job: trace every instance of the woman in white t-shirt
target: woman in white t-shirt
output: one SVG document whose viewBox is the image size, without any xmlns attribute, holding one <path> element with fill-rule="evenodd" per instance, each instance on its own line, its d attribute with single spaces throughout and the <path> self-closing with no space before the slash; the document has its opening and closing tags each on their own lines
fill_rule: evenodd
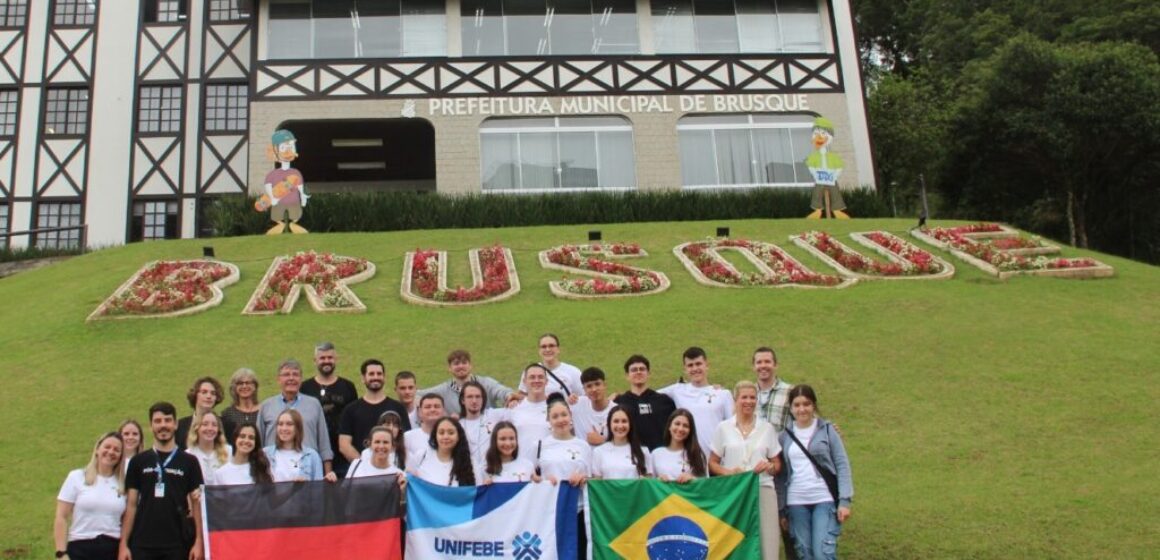
<svg viewBox="0 0 1160 560">
<path fill-rule="evenodd" d="M 370 444 L 368 448 L 372 451 L 370 458 L 365 460 L 360 457 L 353 462 L 348 470 L 347 478 L 360 478 L 376 476 L 401 475 L 402 473 L 392 462 L 396 436 L 385 426 L 377 426 L 371 429 L 369 436 Z M 406 476 L 397 476 L 400 489 L 405 490 Z"/>
<path fill-rule="evenodd" d="M 670 415 L 663 437 L 663 446 L 652 450 L 650 458 L 653 473 L 659 480 L 685 483 L 698 478 L 705 478 L 708 474 L 704 454 L 698 440 L 694 418 L 689 410 L 680 407 Z"/>
<path fill-rule="evenodd" d="M 406 448 L 404 440 L 404 433 L 401 428 L 401 417 L 395 410 L 389 410 L 382 413 L 379 417 L 375 427 L 385 427 L 392 435 L 392 451 L 389 458 L 390 464 L 398 468 L 406 464 Z M 360 453 L 360 459 L 364 461 L 370 461 L 373 455 L 369 433 L 368 438 L 363 442 L 364 448 Z"/>
<path fill-rule="evenodd" d="M 239 426 L 233 435 L 235 445 L 232 457 L 227 463 L 217 468 L 213 475 L 213 482 L 208 484 L 227 485 L 237 485 L 273 482 L 269 462 L 265 454 L 261 450 L 260 436 L 255 425 L 246 423 Z"/>
<path fill-rule="evenodd" d="M 227 463 L 232 453 L 232 447 L 226 443 L 225 435 L 222 431 L 222 424 L 216 413 L 212 411 L 207 411 L 199 415 L 195 415 L 191 424 L 190 433 L 185 446 L 186 452 L 198 458 L 205 483 L 209 485 L 214 484 L 214 474 L 216 470 Z"/>
<path fill-rule="evenodd" d="M 554 393 L 547 400 L 547 414 L 551 433 L 536 444 L 534 464 L 538 475 L 555 485 L 560 482 L 565 482 L 577 487 L 582 487 L 591 475 L 592 455 L 591 447 L 586 441 L 576 437 L 573 432 L 572 417 L 566 398 L 562 394 Z M 578 558 L 585 558 L 587 553 L 587 537 L 583 511 L 584 503 L 582 499 L 578 499 Z"/>
<path fill-rule="evenodd" d="M 482 484 L 490 484 L 494 482 L 525 482 L 530 481 L 539 482 L 540 478 L 535 473 L 535 468 L 532 462 L 526 458 L 519 457 L 518 432 L 514 425 L 507 421 L 499 421 L 492 430 L 490 444 L 485 454 L 485 460 L 481 466 L 479 475 L 477 479 Z"/>
<path fill-rule="evenodd" d="M 143 433 L 141 426 L 135 419 L 126 419 L 120 426 L 118 430 L 124 445 L 124 450 L 122 457 L 123 470 L 127 472 L 128 464 L 131 458 L 142 451 Z"/>
<path fill-rule="evenodd" d="M 608 432 L 611 436 L 611 440 L 595 448 L 592 455 L 592 477 L 604 479 L 637 479 L 652 476 L 649 450 L 642 447 L 632 425 L 631 417 L 624 407 L 617 405 L 609 412 L 607 423 Z"/>
<path fill-rule="evenodd" d="M 445 416 L 436 421 L 431 432 L 427 448 L 423 450 L 420 457 L 414 458 L 414 468 L 408 473 L 431 483 L 446 486 L 472 486 L 476 484 L 475 471 L 465 433 L 459 423 L 449 417 Z"/>
<path fill-rule="evenodd" d="M 734 416 L 718 424 L 711 441 L 710 470 L 715 477 L 751 471 L 759 475 L 759 498 L 761 525 L 762 559 L 775 560 L 779 557 L 780 540 L 778 502 L 772 476 L 780 470 L 781 465 L 780 456 L 781 450 L 773 424 L 761 420 L 756 413 L 758 388 L 755 383 L 743 379 L 734 386 Z"/>
<path fill-rule="evenodd" d="M 123 442 L 119 433 L 111 432 L 101 437 L 96 443 L 90 461 L 84 468 L 71 471 L 64 482 L 58 495 L 53 534 L 57 558 L 70 557 L 79 559 L 116 560 L 121 532 L 121 518 L 126 506 L 124 489 Z"/>
<path fill-rule="evenodd" d="M 275 442 L 263 449 L 271 466 L 271 473 L 275 482 L 296 481 L 309 481 L 326 480 L 333 483 L 338 479 L 334 472 L 324 474 L 321 458 L 316 450 L 303 446 L 303 420 L 301 414 L 293 409 L 286 409 L 276 418 L 275 431 Z"/>
</svg>

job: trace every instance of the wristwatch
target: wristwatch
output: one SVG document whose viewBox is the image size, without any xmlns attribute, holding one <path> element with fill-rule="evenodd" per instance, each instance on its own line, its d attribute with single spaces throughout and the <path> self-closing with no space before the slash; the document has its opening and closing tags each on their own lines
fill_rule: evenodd
<svg viewBox="0 0 1160 560">
<path fill-rule="evenodd" d="M 67 552 L 64 550 L 59 550 L 55 551 L 55 558 L 59 559 L 64 557 L 67 556 Z"/>
</svg>

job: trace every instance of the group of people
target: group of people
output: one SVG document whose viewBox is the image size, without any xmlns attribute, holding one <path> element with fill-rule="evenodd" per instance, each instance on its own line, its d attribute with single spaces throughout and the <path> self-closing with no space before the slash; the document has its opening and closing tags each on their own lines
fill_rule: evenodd
<svg viewBox="0 0 1160 560">
<path fill-rule="evenodd" d="M 470 353 L 457 349 L 446 357 L 451 379 L 420 391 L 415 373 L 403 370 L 394 375 L 394 398 L 386 394 L 387 371 L 382 361 L 371 358 L 361 363 L 362 397 L 352 382 L 338 375 L 335 345 L 323 342 L 314 349 L 315 376 L 304 381 L 302 364 L 292 359 L 280 363 L 277 372 L 278 393 L 260 401 L 258 375 L 245 367 L 234 372 L 227 385 L 231 404 L 219 413 L 225 390 L 213 376 L 196 379 L 186 396 L 193 413 L 179 419 L 174 405 L 161 401 L 148 409 L 153 446 L 146 448 L 142 426 L 131 419 L 97 440 L 88 466 L 69 473 L 58 496 L 54 533 L 57 558 L 137 560 L 202 558 L 203 551 L 199 500 L 201 486 L 323 480 L 390 475 L 404 488 L 408 477 L 451 486 L 530 481 L 581 486 L 591 479 L 633 479 L 649 477 L 678 484 L 700 478 L 752 471 L 758 474 L 763 558 L 777 559 L 784 535 L 787 555 L 801 559 L 834 558 L 842 523 L 849 518 L 853 489 L 849 462 L 838 429 L 818 415 L 818 397 L 809 385 L 792 385 L 777 376 L 777 355 L 771 347 L 758 347 L 751 356 L 755 379 L 738 381 L 730 391 L 709 382 L 709 360 L 703 349 L 691 346 L 682 355 L 684 373 L 680 381 L 657 390 L 650 386 L 651 363 L 644 355 L 631 355 L 622 366 L 630 389 L 622 394 L 609 394 L 605 372 L 595 366 L 582 370 L 560 360 L 560 338 L 548 333 L 539 338 L 539 360 L 524 368 L 516 389 L 474 372 Z M 581 558 L 587 549 L 583 499 L 578 522 Z"/>
</svg>

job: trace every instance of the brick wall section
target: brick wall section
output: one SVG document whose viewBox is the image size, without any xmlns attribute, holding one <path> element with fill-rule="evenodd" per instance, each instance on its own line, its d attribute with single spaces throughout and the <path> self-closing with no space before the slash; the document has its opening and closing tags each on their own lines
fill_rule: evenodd
<svg viewBox="0 0 1160 560">
<path fill-rule="evenodd" d="M 249 184 L 251 194 L 260 192 L 263 179 L 270 166 L 266 153 L 270 135 L 281 122 L 294 120 L 357 119 L 364 118 L 402 118 L 405 99 L 385 100 L 326 100 L 257 102 L 251 103 Z M 415 99 L 415 117 L 430 121 L 435 129 L 436 171 L 437 191 L 444 193 L 480 193 L 479 124 L 488 117 L 501 115 L 429 115 L 429 102 L 424 99 Z M 681 181 L 677 122 L 685 113 L 679 111 L 678 96 L 669 96 L 667 104 L 675 110 L 667 113 L 637 113 L 626 115 L 633 126 L 638 190 L 668 189 L 679 188 Z M 808 94 L 808 110 L 830 118 L 835 126 L 834 150 L 845 162 L 843 188 L 855 188 L 858 174 L 844 94 Z M 554 108 L 559 109 L 559 99 L 548 98 Z"/>
</svg>

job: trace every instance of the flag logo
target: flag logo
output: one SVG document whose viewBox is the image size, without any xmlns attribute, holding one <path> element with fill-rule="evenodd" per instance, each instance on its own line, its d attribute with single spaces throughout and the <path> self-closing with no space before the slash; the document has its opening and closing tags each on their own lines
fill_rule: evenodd
<svg viewBox="0 0 1160 560">
<path fill-rule="evenodd" d="M 749 560 L 760 557 L 761 551 L 757 475 L 749 473 L 701 479 L 682 484 L 674 484 L 651 479 L 635 480 L 592 480 L 588 486 L 588 517 L 594 560 Z"/>
<path fill-rule="evenodd" d="M 671 559 L 723 560 L 728 557 L 745 538 L 744 534 L 681 496 L 672 493 L 634 523 L 609 544 L 611 549 L 625 558 L 646 558 L 650 560 Z"/>
<path fill-rule="evenodd" d="M 526 531 L 521 534 L 516 536 L 513 541 L 513 552 L 515 560 L 538 560 L 542 554 L 541 545 L 542 541 L 538 534 L 533 534 Z"/>
</svg>

